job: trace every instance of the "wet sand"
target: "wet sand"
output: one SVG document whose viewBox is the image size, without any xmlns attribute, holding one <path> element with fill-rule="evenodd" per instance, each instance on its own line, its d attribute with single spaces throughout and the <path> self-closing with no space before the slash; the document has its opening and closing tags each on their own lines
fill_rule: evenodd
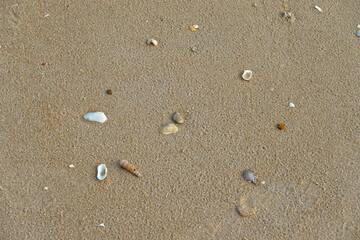
<svg viewBox="0 0 360 240">
<path fill-rule="evenodd" d="M 1 21 L 0 60 L 1 64 L 0 113 L 0 170 L 0 239 L 360 239 L 359 131 L 360 127 L 359 39 L 355 34 L 359 23 L 360 6 L 358 1 L 210 1 L 90 1 L 0 1 Z M 176 134 L 163 135 L 158 132 L 158 127 L 172 122 L 171 117 L 177 110 L 187 118 Z M 103 124 L 85 121 L 81 115 L 94 111 L 104 112 L 109 120 Z M 144 177 L 138 178 L 119 167 L 120 160 L 130 161 Z M 242 179 L 244 169 L 252 169 L 263 184 L 255 185 Z M 108 176 L 103 182 L 96 179 L 96 167 L 102 163 L 107 164 Z M 240 73 L 247 69 L 254 71 L 249 82 L 241 80 Z M 145 45 L 149 37 L 160 41 L 157 47 Z M 292 12 L 295 21 L 282 17 L 281 12 Z M 199 24 L 198 31 L 190 31 L 189 25 Z M 285 123 L 284 131 L 277 128 L 278 123 Z M 323 14 L 315 9 L 315 4 L 323 8 Z M 105 94 L 108 89 L 113 91 L 112 95 Z M 291 101 L 296 108 L 288 107 Z"/>
</svg>

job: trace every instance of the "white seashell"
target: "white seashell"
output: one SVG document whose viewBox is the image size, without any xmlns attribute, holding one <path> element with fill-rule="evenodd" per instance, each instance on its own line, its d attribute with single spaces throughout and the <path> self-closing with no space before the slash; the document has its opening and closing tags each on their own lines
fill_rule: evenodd
<svg viewBox="0 0 360 240">
<path fill-rule="evenodd" d="M 245 70 L 242 75 L 242 78 L 247 81 L 249 81 L 252 76 L 252 71 L 250 70 Z"/>
<path fill-rule="evenodd" d="M 48 187 L 44 187 L 44 190 L 48 190 Z"/>
<path fill-rule="evenodd" d="M 151 45 L 156 46 L 158 45 L 158 41 L 154 39 L 148 39 L 146 42 L 147 45 Z"/>
<path fill-rule="evenodd" d="M 177 132 L 178 130 L 177 126 L 174 124 L 167 124 L 169 125 L 162 126 L 159 128 L 159 132 L 163 134 L 168 134 Z"/>
<path fill-rule="evenodd" d="M 319 6 L 315 6 L 315 7 L 321 14 L 323 11 Z"/>
<path fill-rule="evenodd" d="M 76 167 L 72 164 L 71 164 L 67 167 L 71 168 L 75 168 Z"/>
<path fill-rule="evenodd" d="M 97 178 L 100 180 L 104 180 L 106 178 L 107 174 L 107 169 L 105 164 L 100 164 L 97 169 Z"/>
<path fill-rule="evenodd" d="M 357 28 L 360 28 L 360 24 L 359 25 L 358 23 Z"/>
<path fill-rule="evenodd" d="M 85 120 L 98 122 L 101 123 L 103 123 L 108 120 L 107 119 L 106 115 L 102 112 L 91 112 L 84 114 L 83 117 Z"/>
<path fill-rule="evenodd" d="M 293 107 L 291 108 L 295 107 L 295 103 L 294 105 L 291 101 L 289 104 L 289 107 Z"/>
<path fill-rule="evenodd" d="M 105 227 L 105 225 L 106 224 L 102 223 L 97 226 L 101 227 Z"/>
</svg>

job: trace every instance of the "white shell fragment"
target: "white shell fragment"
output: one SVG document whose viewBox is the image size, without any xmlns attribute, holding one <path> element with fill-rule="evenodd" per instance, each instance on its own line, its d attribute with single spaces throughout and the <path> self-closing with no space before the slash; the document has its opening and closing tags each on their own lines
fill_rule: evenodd
<svg viewBox="0 0 360 240">
<path fill-rule="evenodd" d="M 147 45 L 151 45 L 156 46 L 158 45 L 158 41 L 154 39 L 148 39 L 146 42 Z"/>
<path fill-rule="evenodd" d="M 289 104 L 289 107 L 294 108 L 295 107 L 295 103 L 294 105 L 291 101 Z"/>
<path fill-rule="evenodd" d="M 106 178 L 107 174 L 107 169 L 105 164 L 100 164 L 97 169 L 97 178 L 100 180 L 104 180 Z"/>
<path fill-rule="evenodd" d="M 321 14 L 323 11 L 319 6 L 315 6 L 315 7 Z"/>
<path fill-rule="evenodd" d="M 358 28 L 360 29 L 360 24 L 358 24 L 357 27 Z"/>
<path fill-rule="evenodd" d="M 178 130 L 177 126 L 174 124 L 170 124 L 162 126 L 159 128 L 159 132 L 163 134 L 169 134 L 177 132 Z"/>
<path fill-rule="evenodd" d="M 249 181 L 255 184 L 256 186 L 258 183 L 258 181 L 256 177 L 255 176 L 254 172 L 251 170 L 245 170 L 243 173 L 243 178 L 247 181 Z"/>
<path fill-rule="evenodd" d="M 102 112 L 91 112 L 84 114 L 83 117 L 85 120 L 98 122 L 101 123 L 103 123 L 108 120 L 107 119 L 106 115 Z"/>
<path fill-rule="evenodd" d="M 105 225 L 106 224 L 102 223 L 97 226 L 101 227 L 105 227 Z"/>
<path fill-rule="evenodd" d="M 175 112 L 173 116 L 173 120 L 177 123 L 180 124 L 184 123 L 184 118 L 181 116 L 179 112 Z"/>
<path fill-rule="evenodd" d="M 71 168 L 75 168 L 76 167 L 72 164 L 71 164 L 67 167 Z"/>
<path fill-rule="evenodd" d="M 242 75 L 242 78 L 247 81 L 249 81 L 252 76 L 252 71 L 250 70 L 245 70 Z"/>
</svg>

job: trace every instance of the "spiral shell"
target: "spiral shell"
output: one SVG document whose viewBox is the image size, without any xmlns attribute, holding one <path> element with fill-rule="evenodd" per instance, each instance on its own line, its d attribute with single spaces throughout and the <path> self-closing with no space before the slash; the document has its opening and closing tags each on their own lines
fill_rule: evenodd
<svg viewBox="0 0 360 240">
<path fill-rule="evenodd" d="M 129 172 L 133 174 L 138 177 L 141 177 L 141 174 L 137 171 L 136 170 L 134 166 L 127 161 L 126 160 L 122 160 L 120 163 L 120 166 Z"/>
</svg>

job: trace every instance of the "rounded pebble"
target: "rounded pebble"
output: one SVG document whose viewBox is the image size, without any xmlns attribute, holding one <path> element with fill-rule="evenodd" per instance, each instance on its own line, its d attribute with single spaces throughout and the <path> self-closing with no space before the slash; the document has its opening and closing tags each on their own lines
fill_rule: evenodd
<svg viewBox="0 0 360 240">
<path fill-rule="evenodd" d="M 112 95 L 113 93 L 114 92 L 110 89 L 109 88 L 106 92 L 108 95 Z"/>
<path fill-rule="evenodd" d="M 178 130 L 177 126 L 174 124 L 170 124 L 162 126 L 159 128 L 159 132 L 163 134 L 169 134 L 177 132 Z"/>
<path fill-rule="evenodd" d="M 285 129 L 285 125 L 283 123 L 279 123 L 281 124 L 278 124 L 278 129 L 280 130 L 284 130 Z"/>
<path fill-rule="evenodd" d="M 184 119 L 180 114 L 179 112 L 175 112 L 173 116 L 173 120 L 177 123 L 181 124 L 184 123 Z"/>
<path fill-rule="evenodd" d="M 360 30 L 357 30 L 356 32 L 356 36 L 359 37 L 360 37 Z"/>
</svg>

